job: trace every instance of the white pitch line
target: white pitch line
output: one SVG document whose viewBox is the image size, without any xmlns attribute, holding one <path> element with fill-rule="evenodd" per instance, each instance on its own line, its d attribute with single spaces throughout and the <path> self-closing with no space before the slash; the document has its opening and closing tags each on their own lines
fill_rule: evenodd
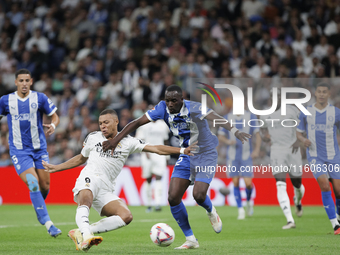
<svg viewBox="0 0 340 255">
<path fill-rule="evenodd" d="M 4 228 L 8 228 L 25 227 L 37 227 L 42 225 L 40 224 L 25 224 L 23 225 L 0 225 L 0 229 Z M 165 219 L 147 219 L 135 220 L 132 222 L 140 222 L 144 223 L 153 222 L 163 222 L 171 220 L 167 218 Z M 58 222 L 60 223 L 55 223 L 56 226 L 65 225 L 73 225 L 76 223 L 74 222 Z"/>
</svg>

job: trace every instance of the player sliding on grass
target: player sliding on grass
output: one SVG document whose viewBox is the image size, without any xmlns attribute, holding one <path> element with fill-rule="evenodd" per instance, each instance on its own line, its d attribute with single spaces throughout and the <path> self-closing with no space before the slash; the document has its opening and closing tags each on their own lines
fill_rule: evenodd
<svg viewBox="0 0 340 255">
<path fill-rule="evenodd" d="M 87 164 L 80 174 L 73 189 L 74 199 L 78 204 L 76 215 L 76 222 L 79 228 L 69 231 L 68 236 L 74 241 L 77 250 L 87 251 L 94 245 L 101 243 L 103 239 L 101 236 L 94 236 L 93 233 L 101 233 L 117 229 L 125 226 L 132 221 L 132 215 L 125 203 L 114 194 L 115 181 L 122 169 L 129 155 L 138 152 L 142 152 L 156 153 L 162 155 L 166 155 L 183 153 L 192 156 L 190 152 L 190 146 L 184 150 L 173 147 L 161 145 L 148 145 L 141 141 L 130 136 L 125 137 L 118 144 L 113 154 L 111 151 L 103 152 L 102 146 L 103 142 L 113 138 L 117 135 L 117 126 L 119 122 L 117 114 L 114 110 L 105 110 L 100 113 L 99 120 L 100 131 L 93 132 L 88 135 L 84 142 L 83 148 L 80 154 L 61 164 L 57 165 L 53 165 L 43 161 L 43 165 L 47 171 L 51 173 L 66 170 L 84 164 L 87 160 Z M 102 216 L 107 217 L 91 225 L 89 223 L 89 212 L 91 205 Z"/>
<path fill-rule="evenodd" d="M 189 224 L 187 211 L 182 201 L 182 197 L 189 186 L 191 182 L 195 180 L 195 184 L 193 190 L 193 196 L 197 203 L 205 209 L 215 232 L 220 233 L 222 229 L 222 222 L 217 213 L 207 193 L 210 183 L 216 171 L 209 171 L 211 167 L 215 168 L 217 164 L 217 154 L 216 147 L 218 144 L 218 139 L 210 130 L 207 120 L 220 119 L 224 119 L 212 110 L 208 110 L 206 115 L 202 115 L 200 103 L 184 100 L 182 94 L 181 88 L 175 85 L 171 85 L 166 89 L 165 96 L 165 101 L 161 101 L 154 109 L 150 110 L 140 118 L 129 123 L 115 138 L 103 143 L 103 151 L 114 150 L 122 139 L 127 135 L 146 123 L 160 119 L 164 120 L 174 135 L 180 139 L 180 146 L 184 148 L 197 141 L 200 151 L 195 156 L 190 158 L 182 152 L 174 168 L 171 179 L 169 188 L 168 199 L 172 214 L 186 237 L 186 242 L 181 246 L 174 249 L 190 249 L 200 247 Z M 252 136 L 233 128 L 228 123 L 221 125 L 232 133 L 243 142 Z"/>
<path fill-rule="evenodd" d="M 323 204 L 334 231 L 335 236 L 340 234 L 340 227 L 338 222 L 340 213 L 340 153 L 336 135 L 337 128 L 340 129 L 340 109 L 327 103 L 330 96 L 330 85 L 326 83 L 319 83 L 316 88 L 315 95 L 316 99 L 316 103 L 306 109 L 312 114 L 308 116 L 302 113 L 299 115 L 300 122 L 297 128 L 297 137 L 307 148 L 307 157 L 310 167 L 318 183 L 321 190 Z M 331 182 L 336 199 L 337 215 L 336 214 L 331 188 L 329 182 Z M 307 132 L 307 138 L 303 137 L 303 132 Z"/>
</svg>

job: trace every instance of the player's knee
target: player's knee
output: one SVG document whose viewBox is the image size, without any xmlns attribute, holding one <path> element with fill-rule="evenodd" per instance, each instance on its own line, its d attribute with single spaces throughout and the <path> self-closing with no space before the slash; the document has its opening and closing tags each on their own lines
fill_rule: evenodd
<svg viewBox="0 0 340 255">
<path fill-rule="evenodd" d="M 34 192 L 39 191 L 39 186 L 38 181 L 35 176 L 34 176 L 31 174 L 26 174 L 27 185 L 30 191 L 30 192 Z"/>
<path fill-rule="evenodd" d="M 171 193 L 169 193 L 168 196 L 168 201 L 170 206 L 174 206 L 178 205 L 181 201 L 181 199 L 179 199 L 175 196 L 171 195 Z"/>
<path fill-rule="evenodd" d="M 206 198 L 206 194 L 202 192 L 198 192 L 196 193 L 194 192 L 193 196 L 195 200 L 198 204 L 202 204 L 205 200 Z"/>
<path fill-rule="evenodd" d="M 46 193 L 49 191 L 50 187 L 50 182 L 48 181 L 40 181 L 40 188 L 41 192 Z"/>
<path fill-rule="evenodd" d="M 131 212 L 127 213 L 122 216 L 122 219 L 125 223 L 127 226 L 133 219 L 133 217 Z"/>
</svg>

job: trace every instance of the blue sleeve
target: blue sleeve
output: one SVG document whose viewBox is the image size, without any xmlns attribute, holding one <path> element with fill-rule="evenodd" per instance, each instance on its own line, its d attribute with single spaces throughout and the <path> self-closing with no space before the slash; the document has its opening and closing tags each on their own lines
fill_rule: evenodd
<svg viewBox="0 0 340 255">
<path fill-rule="evenodd" d="M 340 109 L 336 107 L 335 108 L 335 125 L 336 125 L 339 130 L 340 128 Z"/>
<path fill-rule="evenodd" d="M 4 96 L 0 98 L 0 116 L 6 116 L 8 113 L 9 112 L 5 109 L 7 108 L 6 105 L 5 100 L 6 102 L 7 96 Z"/>
<path fill-rule="evenodd" d="M 166 106 L 165 101 L 161 101 L 152 109 L 146 112 L 146 115 L 150 121 L 155 121 L 159 119 L 165 120 L 164 119 L 164 118 L 166 110 Z"/>
<path fill-rule="evenodd" d="M 259 124 L 254 121 L 250 129 L 250 134 L 252 135 L 258 132 L 259 132 L 259 127 L 256 127 L 254 126 Z M 258 119 L 256 115 L 252 113 L 251 112 L 250 119 L 252 120 L 256 120 Z"/>
<path fill-rule="evenodd" d="M 302 132 L 306 131 L 306 115 L 302 112 L 300 112 L 299 119 L 299 123 L 297 127 L 297 131 Z"/>
<path fill-rule="evenodd" d="M 51 116 L 55 111 L 56 113 L 57 108 L 51 100 L 45 94 L 41 93 L 38 94 L 39 100 L 39 105 L 44 113 L 49 116 Z"/>
</svg>

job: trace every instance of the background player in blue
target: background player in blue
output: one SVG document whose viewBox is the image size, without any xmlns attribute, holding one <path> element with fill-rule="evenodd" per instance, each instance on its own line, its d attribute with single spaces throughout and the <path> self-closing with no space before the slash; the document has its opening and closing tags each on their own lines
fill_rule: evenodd
<svg viewBox="0 0 340 255">
<path fill-rule="evenodd" d="M 253 172 L 252 169 L 253 163 L 252 159 L 258 157 L 259 155 L 261 143 L 261 137 L 259 133 L 259 128 L 252 126 L 257 125 L 256 121 L 251 123 L 252 127 L 248 125 L 250 120 L 257 120 L 256 116 L 248 111 L 246 111 L 244 115 L 234 115 L 230 113 L 224 116 L 232 125 L 246 133 L 248 133 L 255 137 L 255 147 L 253 151 L 252 146 L 252 138 L 249 139 L 249 143 L 243 144 L 240 140 L 236 140 L 235 136 L 231 136 L 224 128 L 220 128 L 218 132 L 218 137 L 220 141 L 228 145 L 227 152 L 227 160 L 226 165 L 235 166 L 237 170 L 228 172 L 228 177 L 232 178 L 234 189 L 234 195 L 238 209 L 238 219 L 241 220 L 245 219 L 245 211 L 242 205 L 242 201 L 239 184 L 240 177 L 243 177 L 246 186 L 247 204 L 247 215 L 250 216 L 253 214 L 253 206 L 250 201 L 253 188 L 252 183 Z M 241 169 L 241 167 L 245 167 L 247 166 L 251 167 L 247 169 Z"/>
<path fill-rule="evenodd" d="M 197 203 L 206 209 L 209 218 L 215 232 L 218 233 L 222 231 L 222 223 L 207 193 L 210 184 L 215 172 L 204 171 L 196 171 L 196 166 L 204 168 L 217 165 L 217 154 L 216 147 L 218 144 L 218 138 L 209 130 L 209 126 L 207 120 L 220 119 L 224 119 L 213 111 L 209 110 L 206 115 L 201 115 L 200 103 L 184 100 L 181 88 L 175 85 L 171 85 L 166 89 L 165 96 L 165 101 L 161 101 L 154 109 L 150 110 L 140 118 L 129 123 L 115 138 L 103 143 L 103 150 L 106 151 L 110 149 L 114 150 L 121 139 L 141 126 L 151 121 L 155 121 L 159 119 L 163 119 L 170 129 L 171 132 L 180 139 L 181 154 L 176 164 L 171 178 L 168 195 L 168 199 L 172 214 L 182 230 L 187 240 L 184 244 L 176 249 L 187 249 L 198 248 L 199 244 L 192 231 L 188 219 L 188 215 L 185 207 L 182 202 L 182 198 L 191 181 L 195 179 L 195 184 L 193 190 L 193 196 Z M 221 126 L 232 132 L 239 139 L 243 142 L 252 136 L 242 132 L 237 129 L 228 123 Z M 184 148 L 196 142 L 201 150 L 189 160 L 188 156 L 183 154 Z"/>
<path fill-rule="evenodd" d="M 48 232 L 51 236 L 55 237 L 61 234 L 61 230 L 55 227 L 48 214 L 44 200 L 49 193 L 50 174 L 44 171 L 42 160 L 48 161 L 49 160 L 45 135 L 43 130 L 43 126 L 48 128 L 46 133 L 50 135 L 54 132 L 55 128 L 59 123 L 59 118 L 56 112 L 57 108 L 47 96 L 42 93 L 31 91 L 30 88 L 33 82 L 30 72 L 26 69 L 20 69 L 15 74 L 17 90 L 16 92 L 6 95 L 0 98 L 0 118 L 6 115 L 9 129 L 9 138 L 10 154 L 15 168 L 19 176 L 25 183 L 28 187 L 30 194 L 30 198 L 35 210 L 39 222 L 47 228 Z M 51 117 L 52 121 L 51 124 L 43 124 L 42 119 L 44 113 Z"/>
<path fill-rule="evenodd" d="M 307 116 L 301 112 L 300 117 L 299 116 L 300 122 L 297 129 L 297 137 L 307 148 L 307 159 L 321 190 L 323 204 L 334 231 L 335 236 L 340 234 L 340 226 L 337 219 L 334 202 L 331 193 L 331 188 L 329 182 L 331 182 L 336 199 L 337 214 L 340 215 L 340 153 L 336 135 L 337 128 L 340 129 L 340 109 L 329 104 L 328 99 L 330 96 L 330 85 L 326 83 L 319 83 L 316 88 L 315 95 L 316 99 L 316 103 L 306 108 L 312 114 Z M 305 131 L 307 134 L 307 139 L 302 135 Z"/>
</svg>

